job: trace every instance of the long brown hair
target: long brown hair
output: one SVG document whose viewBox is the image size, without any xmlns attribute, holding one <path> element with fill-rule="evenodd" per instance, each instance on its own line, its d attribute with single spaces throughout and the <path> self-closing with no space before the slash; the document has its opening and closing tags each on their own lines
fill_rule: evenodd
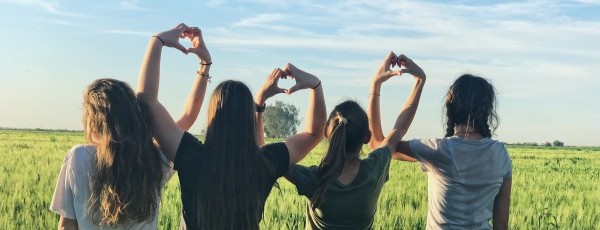
<svg viewBox="0 0 600 230">
<path fill-rule="evenodd" d="M 499 119 L 496 112 L 496 103 L 495 90 L 492 84 L 483 78 L 469 74 L 464 74 L 457 79 L 447 92 L 445 105 L 447 122 L 446 125 L 446 132 L 445 136 L 449 137 L 454 135 L 454 129 L 455 125 L 465 125 L 472 126 L 482 137 L 491 137 L 493 133 L 497 128 Z"/>
<path fill-rule="evenodd" d="M 162 162 L 159 151 L 153 143 L 151 124 L 139 104 L 132 89 L 124 82 L 113 79 L 98 79 L 88 86 L 84 94 L 84 114 L 83 118 L 85 134 L 88 141 L 96 146 L 96 158 L 90 173 L 90 197 L 87 203 L 87 212 L 96 225 L 115 227 L 129 220 L 139 222 L 153 220 L 159 205 L 158 197 L 163 177 Z"/>
<path fill-rule="evenodd" d="M 324 135 L 329 142 L 329 145 L 327 153 L 320 163 L 317 171 L 317 175 L 319 179 L 318 186 L 311 199 L 313 209 L 318 207 L 324 200 L 324 195 L 327 189 L 329 183 L 340 175 L 345 163 L 351 161 L 358 160 L 362 145 L 369 134 L 368 123 L 368 118 L 366 112 L 361 108 L 359 104 L 354 101 L 345 101 L 334 108 L 329 117 L 326 125 Z"/>
<path fill-rule="evenodd" d="M 211 96 L 208 112 L 208 123 L 205 142 L 205 153 L 210 161 L 200 162 L 198 178 L 201 182 L 197 188 L 198 229 L 258 229 L 262 213 L 264 193 L 263 188 L 266 173 L 272 172 L 272 168 L 260 152 L 256 132 L 255 106 L 251 92 L 245 84 L 237 81 L 227 80 L 218 85 Z"/>
</svg>

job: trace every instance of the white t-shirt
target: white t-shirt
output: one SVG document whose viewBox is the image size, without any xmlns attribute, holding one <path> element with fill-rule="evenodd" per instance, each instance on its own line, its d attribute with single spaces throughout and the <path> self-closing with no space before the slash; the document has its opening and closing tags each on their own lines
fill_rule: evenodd
<svg viewBox="0 0 600 230">
<path fill-rule="evenodd" d="M 101 228 L 95 225 L 87 215 L 85 211 L 87 202 L 90 196 L 89 175 L 94 163 L 96 154 L 96 148 L 92 145 L 77 145 L 72 148 L 64 159 L 50 208 L 50 210 L 66 218 L 77 220 L 79 229 L 112 229 L 133 229 L 137 230 L 148 229 L 157 229 L 157 225 L 159 209 L 158 207 L 152 220 L 137 223 L 130 221 L 123 225 L 116 228 L 112 228 L 108 226 Z M 174 173 L 172 169 L 172 163 L 167 160 L 163 155 L 164 167 L 164 171 L 163 186 L 169 180 Z M 160 205 L 160 198 L 161 190 L 157 201 Z"/>
<path fill-rule="evenodd" d="M 504 144 L 486 137 L 479 140 L 467 140 L 455 136 L 441 139 L 415 140 L 410 141 L 410 148 L 420 163 L 423 170 L 428 173 L 428 206 L 427 229 L 493 229 L 489 222 L 492 218 L 494 201 L 504 180 L 512 176 L 512 164 Z"/>
</svg>

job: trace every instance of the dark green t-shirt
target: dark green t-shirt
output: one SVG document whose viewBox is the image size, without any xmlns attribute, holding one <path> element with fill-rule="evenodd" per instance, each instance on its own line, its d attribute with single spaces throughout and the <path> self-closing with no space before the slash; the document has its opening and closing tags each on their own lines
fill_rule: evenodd
<svg viewBox="0 0 600 230">
<path fill-rule="evenodd" d="M 336 179 L 329 184 L 327 190 L 324 195 L 324 200 L 318 208 L 313 210 L 310 198 L 312 197 L 318 185 L 317 170 L 318 166 L 312 166 L 308 167 L 297 165 L 293 166 L 288 173 L 288 178 L 296 187 L 300 195 L 305 195 L 308 199 L 306 213 L 306 229 L 371 229 L 372 227 L 378 199 L 384 184 L 388 179 L 390 161 L 391 155 L 388 148 L 380 148 L 369 154 L 368 158 L 361 160 L 359 171 L 353 181 L 347 185 L 343 185 Z"/>
</svg>

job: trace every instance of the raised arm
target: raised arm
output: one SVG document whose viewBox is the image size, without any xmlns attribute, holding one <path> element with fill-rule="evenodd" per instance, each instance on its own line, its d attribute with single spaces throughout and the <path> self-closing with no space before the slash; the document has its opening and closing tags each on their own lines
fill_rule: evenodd
<svg viewBox="0 0 600 230">
<path fill-rule="evenodd" d="M 259 145 L 265 145 L 264 133 L 264 129 L 263 118 L 262 114 L 266 106 L 266 100 L 271 97 L 277 94 L 286 92 L 285 90 L 278 87 L 277 83 L 279 79 L 285 77 L 286 73 L 282 70 L 276 67 L 267 78 L 260 90 L 257 93 L 255 97 L 255 102 L 257 106 L 256 116 L 257 134 Z"/>
<path fill-rule="evenodd" d="M 493 211 L 493 230 L 507 230 L 508 228 L 509 217 L 510 201 L 512 181 L 512 177 L 507 177 L 503 182 L 498 193 L 495 198 L 494 202 Z"/>
<path fill-rule="evenodd" d="M 293 65 L 288 63 L 284 69 L 285 74 L 295 79 L 296 84 L 286 91 L 287 94 L 291 94 L 296 91 L 304 89 L 310 89 L 309 102 L 306 115 L 306 125 L 303 131 L 288 138 L 284 141 L 287 147 L 290 155 L 290 166 L 295 164 L 304 158 L 323 138 L 323 133 L 326 121 L 326 109 L 321 81 L 316 76 L 299 69 Z"/>
<path fill-rule="evenodd" d="M 404 68 L 400 72 L 401 74 L 408 73 L 414 76 L 416 80 L 412 90 L 399 115 L 392 130 L 384 140 L 382 144 L 387 146 L 393 154 L 394 159 L 401 159 L 414 160 L 414 156 L 410 151 L 406 152 L 398 152 L 396 151 L 403 137 L 408 130 L 416 113 L 422 90 L 426 80 L 426 76 L 423 70 L 410 59 L 404 55 L 400 55 L 397 59 L 397 63 Z M 407 142 L 403 145 L 406 146 Z"/>
<path fill-rule="evenodd" d="M 371 87 L 371 91 L 369 95 L 369 102 L 367 114 L 369 119 L 369 128 L 372 134 L 369 143 L 369 147 L 373 150 L 380 147 L 385 138 L 382 131 L 380 115 L 380 91 L 382 83 L 386 81 L 392 77 L 396 75 L 401 75 L 400 71 L 392 71 L 390 68 L 397 65 L 397 57 L 395 53 L 391 51 L 384 59 L 380 67 L 374 77 L 372 81 Z"/>
<path fill-rule="evenodd" d="M 146 52 L 140 70 L 138 85 L 138 99 L 147 106 L 151 116 L 156 138 L 163 152 L 169 160 L 174 161 L 176 151 L 182 136 L 184 132 L 177 125 L 169 113 L 158 100 L 158 93 L 160 77 L 160 60 L 163 45 L 177 48 L 187 54 L 187 50 L 178 42 L 179 38 L 183 36 L 184 32 L 189 28 L 183 24 L 181 24 L 170 30 L 162 32 L 151 38 L 148 44 Z"/>
<path fill-rule="evenodd" d="M 196 54 L 200 60 L 200 65 L 196 74 L 196 78 L 192 87 L 182 114 L 178 121 L 176 123 L 179 128 L 185 131 L 189 130 L 196 120 L 200 111 L 205 95 L 207 85 L 209 78 L 209 73 L 212 60 L 204 41 L 200 30 L 196 27 L 192 27 L 184 33 L 192 40 L 192 48 L 188 48 L 188 52 Z"/>
</svg>

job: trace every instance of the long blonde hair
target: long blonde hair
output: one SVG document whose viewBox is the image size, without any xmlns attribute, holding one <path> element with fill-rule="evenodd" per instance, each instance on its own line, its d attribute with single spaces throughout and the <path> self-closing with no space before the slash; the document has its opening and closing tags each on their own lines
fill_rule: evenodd
<svg viewBox="0 0 600 230">
<path fill-rule="evenodd" d="M 162 183 L 163 174 L 160 154 L 152 139 L 153 135 L 150 121 L 143 111 L 143 106 L 138 102 L 132 89 L 124 82 L 113 79 L 98 79 L 88 86 L 84 94 L 84 114 L 83 118 L 85 134 L 88 141 L 96 146 L 96 158 L 90 173 L 90 197 L 87 203 L 87 213 L 96 225 L 116 227 L 128 220 L 139 222 L 152 220 L 158 208 L 158 198 Z"/>
</svg>

